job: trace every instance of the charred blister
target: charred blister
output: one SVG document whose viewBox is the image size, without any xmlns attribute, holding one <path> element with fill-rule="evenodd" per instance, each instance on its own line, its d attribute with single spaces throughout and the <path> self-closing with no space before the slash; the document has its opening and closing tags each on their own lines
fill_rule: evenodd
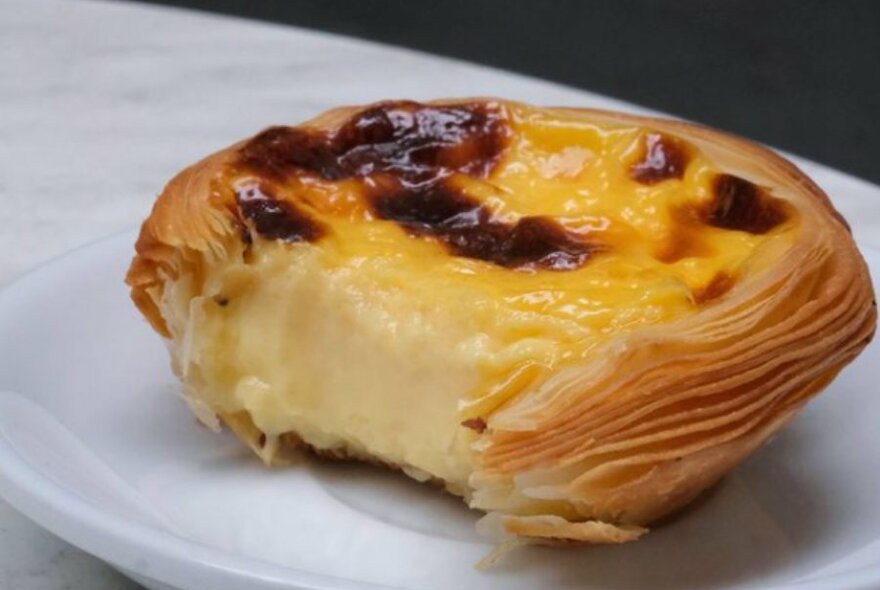
<svg viewBox="0 0 880 590">
<path fill-rule="evenodd" d="M 506 222 L 495 219 L 489 209 L 446 182 L 438 182 L 416 187 L 401 185 L 395 190 L 385 189 L 371 196 L 374 211 L 379 218 L 396 222 L 412 235 L 433 237 L 440 241 L 455 255 L 480 260 L 515 269 L 573 270 L 583 265 L 594 254 L 602 248 L 580 236 L 574 235 L 550 218 L 535 216 L 524 217 L 514 222 Z"/>
<path fill-rule="evenodd" d="M 266 129 L 251 139 L 238 151 L 238 165 L 248 171 L 273 180 L 283 180 L 297 170 L 313 171 L 325 178 L 332 180 L 344 178 L 346 174 L 339 164 L 338 157 L 325 134 L 317 131 L 291 127 L 278 126 Z"/>
<path fill-rule="evenodd" d="M 629 166 L 629 177 L 633 180 L 642 184 L 651 185 L 670 179 L 681 179 L 691 158 L 691 148 L 683 141 L 664 134 L 655 132 L 646 134 L 643 139 L 642 154 L 638 160 Z"/>
<path fill-rule="evenodd" d="M 276 127 L 265 130 L 246 143 L 239 151 L 239 165 L 252 172 L 275 178 L 285 178 L 297 172 L 315 174 L 326 180 L 366 177 L 376 173 L 391 173 L 411 183 L 424 181 L 453 172 L 484 176 L 489 173 L 506 145 L 510 130 L 503 110 L 495 103 L 468 103 L 441 106 L 427 105 L 409 101 L 380 103 L 357 114 L 334 133 L 306 128 Z"/>
<path fill-rule="evenodd" d="M 368 192 L 373 210 L 379 218 L 394 221 L 414 231 L 425 234 L 440 233 L 463 227 L 472 227 L 489 222 L 489 213 L 480 202 L 456 189 L 446 182 L 434 182 L 417 187 L 413 187 L 397 183 L 383 183 Z"/>
<path fill-rule="evenodd" d="M 491 103 L 468 103 L 456 105 L 434 106 L 405 101 L 383 103 L 360 113 L 340 129 L 334 141 L 342 163 L 352 176 L 364 176 L 377 172 L 392 172 L 407 182 L 418 182 L 456 172 L 481 177 L 488 175 L 506 145 L 510 132 L 505 114 L 498 105 Z"/>
<path fill-rule="evenodd" d="M 256 183 L 248 183 L 237 188 L 235 195 L 237 205 L 243 219 L 251 223 L 256 233 L 266 239 L 288 242 L 315 242 L 324 235 L 324 229 L 322 225 L 305 214 L 290 203 L 276 199 L 266 187 Z"/>
<path fill-rule="evenodd" d="M 709 225 L 720 228 L 747 232 L 753 234 L 765 234 L 785 222 L 788 217 L 787 208 L 784 202 L 768 194 L 766 190 L 742 178 L 728 174 L 719 174 L 712 181 L 713 198 L 705 212 L 705 220 Z"/>
<path fill-rule="evenodd" d="M 559 271 L 577 269 L 587 262 L 592 255 L 604 249 L 597 244 L 588 242 L 580 236 L 574 235 L 551 218 L 539 216 L 523 217 L 512 226 L 498 255 L 498 263 L 504 266 L 522 268 L 533 267 Z"/>
</svg>

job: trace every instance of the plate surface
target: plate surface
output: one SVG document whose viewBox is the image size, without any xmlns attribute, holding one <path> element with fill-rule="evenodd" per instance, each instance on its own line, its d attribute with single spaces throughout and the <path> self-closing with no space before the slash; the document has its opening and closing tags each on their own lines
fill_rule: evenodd
<svg viewBox="0 0 880 590">
<path fill-rule="evenodd" d="M 785 588 L 842 590 L 880 587 L 880 396 L 880 348 L 875 342 L 792 425 L 680 517 L 632 545 L 569 549 L 522 548 L 487 573 L 472 566 L 492 548 L 472 531 L 477 516 L 457 500 L 393 473 L 361 465 L 319 463 L 305 457 L 294 467 L 269 471 L 227 434 L 218 435 L 198 426 L 180 399 L 163 344 L 133 309 L 121 280 L 131 255 L 132 233 L 95 243 L 41 268 L 0 293 L 0 389 L 8 391 L 0 396 L 0 494 L 26 515 L 63 538 L 104 559 L 151 588 L 291 588 L 532 589 L 541 587 L 626 590 Z M 880 253 L 865 249 L 875 277 L 880 276 Z"/>
</svg>

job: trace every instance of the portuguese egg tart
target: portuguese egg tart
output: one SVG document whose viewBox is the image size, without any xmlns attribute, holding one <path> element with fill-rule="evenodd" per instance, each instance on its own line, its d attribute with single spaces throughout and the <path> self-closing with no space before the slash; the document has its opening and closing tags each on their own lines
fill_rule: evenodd
<svg viewBox="0 0 880 590">
<path fill-rule="evenodd" d="M 591 110 L 535 107 L 494 98 L 422 102 L 394 101 L 335 109 L 301 125 L 272 127 L 184 169 L 162 192 L 140 233 L 127 279 L 133 300 L 154 329 L 167 340 L 191 410 L 207 425 L 225 424 L 266 463 L 278 462 L 300 447 L 328 457 L 358 459 L 392 466 L 421 481 L 433 481 L 485 514 L 478 526 L 493 534 L 533 541 L 623 542 L 638 538 L 649 524 L 681 507 L 732 469 L 784 425 L 866 347 L 874 332 L 876 311 L 868 272 L 845 223 L 821 190 L 792 164 L 758 145 L 698 125 Z"/>
</svg>

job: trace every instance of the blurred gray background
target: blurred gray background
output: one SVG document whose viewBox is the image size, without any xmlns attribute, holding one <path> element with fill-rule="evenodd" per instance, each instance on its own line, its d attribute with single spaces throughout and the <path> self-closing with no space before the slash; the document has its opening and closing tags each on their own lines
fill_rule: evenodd
<svg viewBox="0 0 880 590">
<path fill-rule="evenodd" d="M 880 183 L 880 2 L 872 0 L 614 0 L 589 1 L 447 0 L 156 0 L 161 3 L 331 31 L 455 57 L 541 77 L 609 95 L 729 130 L 842 169 Z"/>
</svg>

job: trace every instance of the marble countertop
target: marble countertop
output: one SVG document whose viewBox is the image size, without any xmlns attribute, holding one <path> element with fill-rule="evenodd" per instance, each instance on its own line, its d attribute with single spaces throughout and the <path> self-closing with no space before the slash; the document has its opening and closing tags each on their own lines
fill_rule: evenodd
<svg viewBox="0 0 880 590">
<path fill-rule="evenodd" d="M 0 0 L 0 220 L 0 285 L 56 255 L 106 235 L 130 228 L 144 218 L 163 182 L 189 162 L 270 124 L 303 120 L 331 106 L 394 97 L 421 99 L 444 96 L 498 95 L 537 103 L 644 110 L 612 99 L 526 77 L 409 51 L 320 33 L 177 10 L 107 2 L 40 0 L 27 2 Z M 33 525 L 0 501 L 0 588 L 7 590 L 114 590 L 138 587 L 110 568 Z M 796 160 L 829 194 L 852 225 L 859 242 L 880 248 L 880 187 L 800 159 Z"/>
</svg>

